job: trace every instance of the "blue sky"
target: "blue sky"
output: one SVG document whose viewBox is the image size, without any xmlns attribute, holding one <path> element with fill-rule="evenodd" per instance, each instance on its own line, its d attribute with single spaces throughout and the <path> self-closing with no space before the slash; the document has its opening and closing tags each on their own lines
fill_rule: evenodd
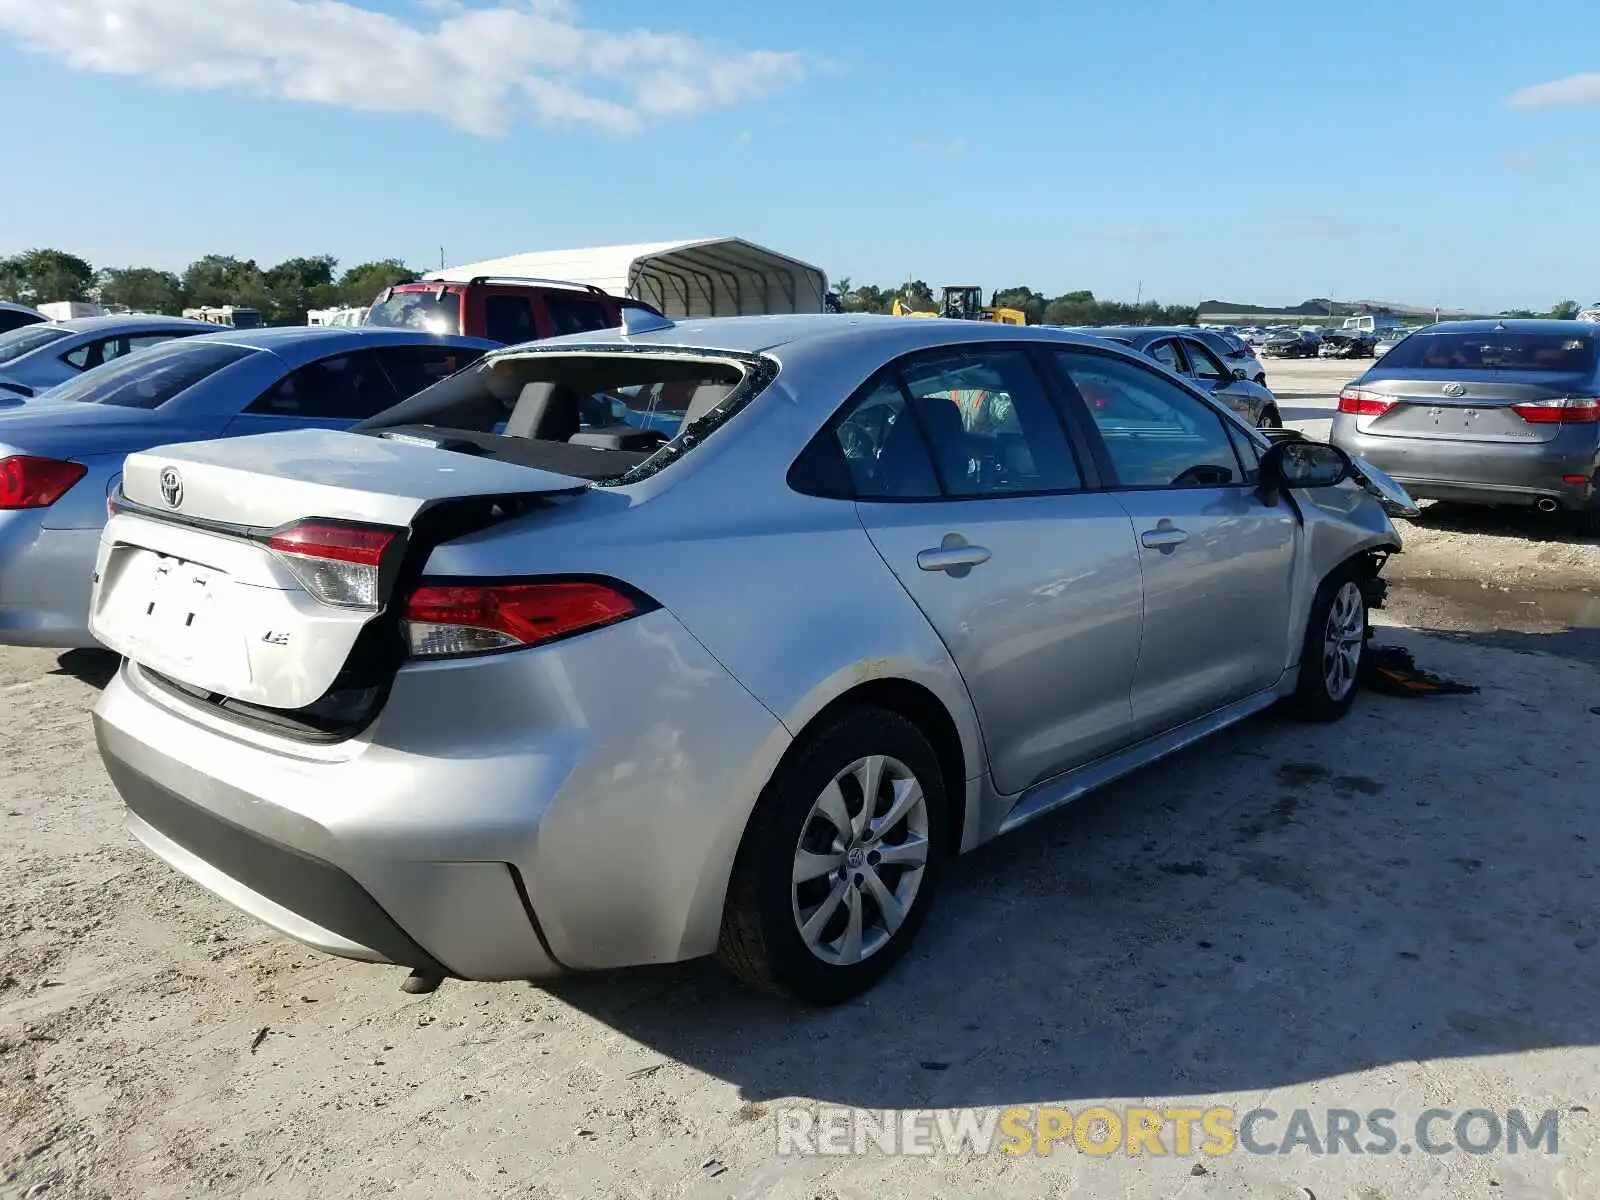
<svg viewBox="0 0 1600 1200">
<path fill-rule="evenodd" d="M 74 250 L 97 264 L 179 266 L 208 251 L 272 261 L 296 254 L 333 253 L 345 264 L 394 254 L 420 266 L 530 250 L 735 233 L 859 281 L 969 282 L 1189 303 L 1207 297 L 1272 303 L 1322 295 L 1494 309 L 1600 297 L 1600 78 L 1600 11 L 1585 3 L 1496 4 L 1486 0 L 1197 4 L 1191 0 L 958 2 L 627 0 L 0 0 L 0 106 L 8 185 L 0 189 L 0 254 L 42 244 Z"/>
</svg>

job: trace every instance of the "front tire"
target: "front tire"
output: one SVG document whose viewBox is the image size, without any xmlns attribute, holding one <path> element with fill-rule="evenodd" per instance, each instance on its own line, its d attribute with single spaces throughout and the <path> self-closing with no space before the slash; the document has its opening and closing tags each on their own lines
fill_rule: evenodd
<svg viewBox="0 0 1600 1200">
<path fill-rule="evenodd" d="M 881 979 L 908 948 L 931 906 L 945 857 L 949 809 L 937 756 L 920 730 L 900 715 L 880 708 L 849 709 L 815 732 L 780 768 L 757 802 L 736 855 L 719 938 L 718 955 L 725 967 L 746 983 L 815 1004 L 837 1004 L 857 996 Z"/>
<path fill-rule="evenodd" d="M 1347 715 L 1354 703 L 1366 661 L 1368 631 L 1368 606 L 1358 570 L 1353 564 L 1338 569 L 1323 582 L 1312 604 L 1302 648 L 1299 679 L 1290 705 L 1301 719 L 1318 722 L 1333 722 Z"/>
</svg>

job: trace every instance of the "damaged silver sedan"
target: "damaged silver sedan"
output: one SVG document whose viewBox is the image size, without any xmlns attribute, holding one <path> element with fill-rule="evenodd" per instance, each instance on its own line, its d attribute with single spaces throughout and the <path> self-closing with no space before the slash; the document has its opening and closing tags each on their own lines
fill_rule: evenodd
<svg viewBox="0 0 1600 1200">
<path fill-rule="evenodd" d="M 91 629 L 126 659 L 95 710 L 97 741 L 138 838 L 173 867 L 282 932 L 331 954 L 413 967 L 420 987 L 440 978 L 517 979 L 718 954 L 742 979 L 814 1002 L 838 1002 L 872 985 L 908 949 L 954 856 L 1280 701 L 1311 720 L 1337 720 L 1355 703 L 1382 562 L 1401 545 L 1384 507 L 1406 506 L 1404 493 L 1329 445 L 1261 435 L 1204 393 L 1127 348 L 1061 330 L 833 315 L 679 321 L 630 313 L 624 328 L 501 350 L 351 432 L 308 431 L 163 447 L 130 456 L 100 550 Z"/>
</svg>

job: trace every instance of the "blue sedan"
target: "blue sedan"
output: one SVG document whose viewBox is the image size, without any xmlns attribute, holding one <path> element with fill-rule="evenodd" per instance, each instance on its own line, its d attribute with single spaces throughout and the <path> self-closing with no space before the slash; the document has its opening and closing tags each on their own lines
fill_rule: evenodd
<svg viewBox="0 0 1600 1200">
<path fill-rule="evenodd" d="M 170 342 L 95 369 L 38 397 L 0 408 L 0 644 L 70 648 L 95 645 L 87 630 L 87 609 L 99 536 L 107 515 L 107 497 L 128 454 L 154 446 L 305 427 L 342 428 L 368 418 L 475 361 L 498 342 L 396 329 L 302 327 L 222 331 Z"/>
</svg>

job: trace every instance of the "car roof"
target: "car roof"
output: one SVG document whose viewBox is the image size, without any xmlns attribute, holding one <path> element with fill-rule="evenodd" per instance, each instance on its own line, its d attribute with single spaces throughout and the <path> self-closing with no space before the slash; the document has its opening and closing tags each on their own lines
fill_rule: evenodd
<svg viewBox="0 0 1600 1200">
<path fill-rule="evenodd" d="M 192 343 L 223 343 L 272 353 L 293 365 L 338 352 L 385 346 L 415 346 L 438 345 L 481 349 L 487 351 L 503 348 L 501 342 L 455 334 L 437 334 L 415 329 L 357 326 L 284 326 L 241 329 L 223 328 L 185 340 Z"/>
<path fill-rule="evenodd" d="M 1600 328 L 1591 323 L 1573 320 L 1505 318 L 1438 322 L 1424 327 L 1425 331 L 1432 333 L 1488 333 L 1498 331 L 1576 335 L 1581 334 L 1593 336 Z"/>
<path fill-rule="evenodd" d="M 77 318 L 50 322 L 51 326 L 75 333 L 133 333 L 173 329 L 214 328 L 205 322 L 186 318 L 144 314 L 114 314 L 100 316 Z"/>
<path fill-rule="evenodd" d="M 42 317 L 38 310 L 30 306 L 12 301 L 0 300 L 0 310 L 15 312 L 21 312 L 28 313 Z"/>
<path fill-rule="evenodd" d="M 659 329 L 630 334 L 619 329 L 573 334 L 505 348 L 512 353 L 558 351 L 567 348 L 644 347 L 752 354 L 847 343 L 890 357 L 924 348 L 996 341 L 1019 341 L 1094 346 L 1099 340 L 1086 334 L 1048 326 L 1023 326 L 939 318 L 910 318 L 871 314 L 786 314 L 778 315 L 679 319 Z"/>
</svg>

